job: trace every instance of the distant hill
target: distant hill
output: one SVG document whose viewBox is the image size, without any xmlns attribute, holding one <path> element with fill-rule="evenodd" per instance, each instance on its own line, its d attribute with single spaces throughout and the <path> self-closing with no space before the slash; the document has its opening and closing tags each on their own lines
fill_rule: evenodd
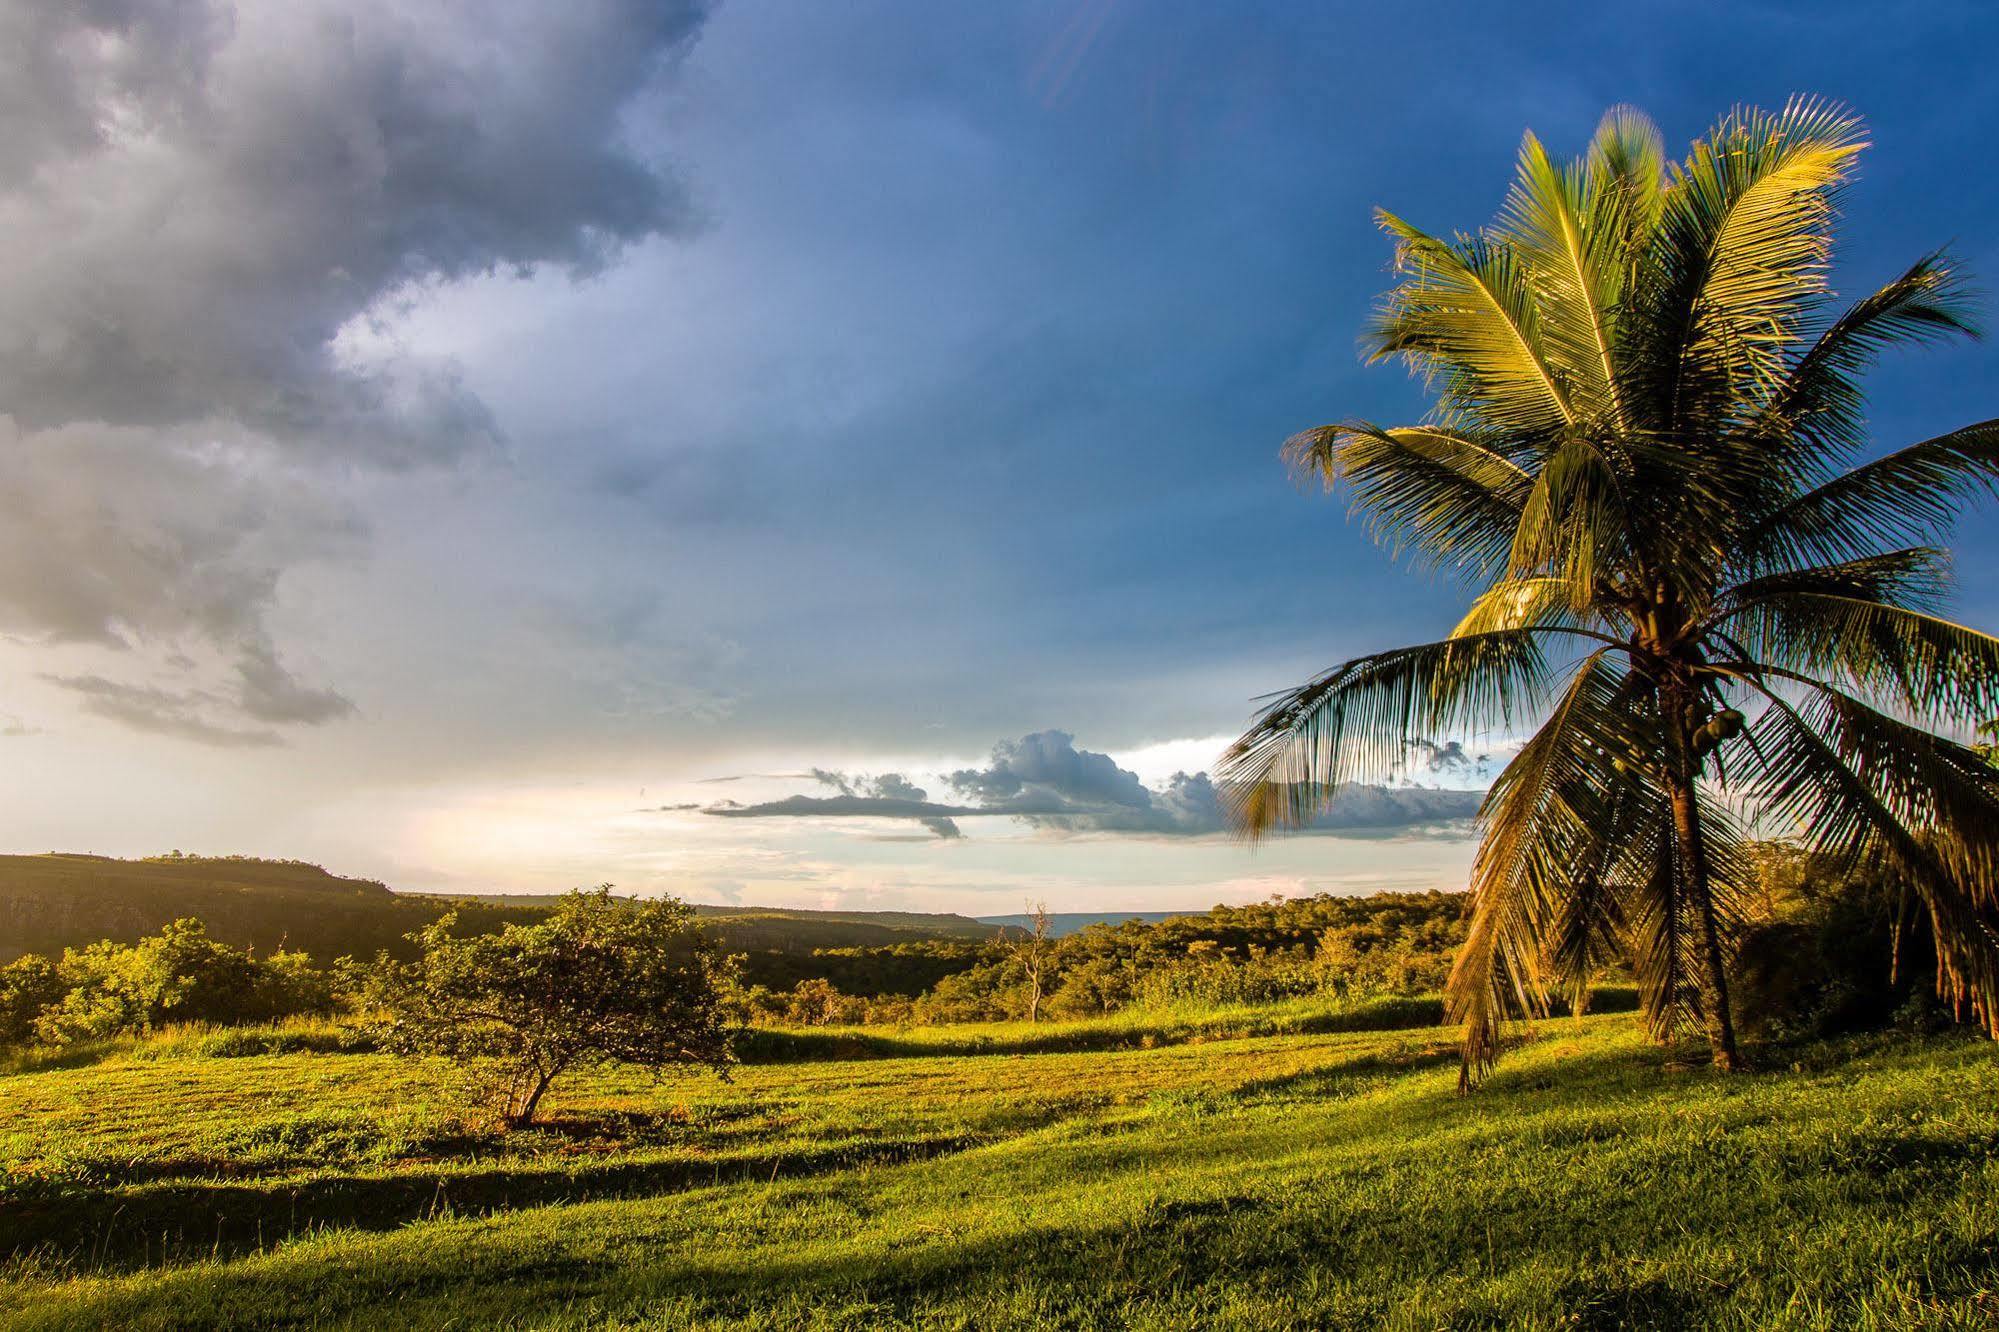
<svg viewBox="0 0 1999 1332">
<path fill-rule="evenodd" d="M 129 860 L 78 854 L 0 855 L 0 964 L 29 952 L 50 954 L 106 938 L 129 943 L 185 915 L 199 917 L 220 941 L 268 953 L 282 946 L 302 950 L 323 961 L 344 955 L 368 958 L 381 950 L 406 956 L 411 948 L 404 936 L 452 910 L 467 934 L 538 919 L 556 899 L 548 895 L 454 897 L 396 893 L 378 881 L 341 877 L 312 864 L 237 857 L 174 856 Z M 873 913 L 697 906 L 696 912 L 732 952 L 809 955 L 816 949 L 866 949 L 932 939 L 981 940 L 1001 933 L 998 926 L 955 915 L 896 912 Z"/>
<path fill-rule="evenodd" d="M 1130 911 L 1097 913 L 1075 912 L 1050 913 L 1051 927 L 1050 932 L 1053 937 L 1064 937 L 1096 924 L 1115 924 L 1131 921 L 1155 923 L 1183 916 L 1199 916 L 1207 913 L 1200 911 Z M 982 924 L 1007 929 L 1031 930 L 1034 918 L 1023 913 L 980 917 L 976 919 Z"/>
</svg>

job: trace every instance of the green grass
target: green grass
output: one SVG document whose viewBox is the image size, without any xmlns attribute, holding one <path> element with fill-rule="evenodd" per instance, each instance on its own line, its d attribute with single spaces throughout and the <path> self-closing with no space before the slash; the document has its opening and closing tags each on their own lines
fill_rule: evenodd
<svg viewBox="0 0 1999 1332">
<path fill-rule="evenodd" d="M 461 1121 L 441 1069 L 377 1054 L 302 1051 L 219 1059 L 194 1034 L 102 1051 L 95 1063 L 1 1076 L 0 1323 L 27 1328 L 297 1325 L 432 1327 L 1617 1327 L 1989 1328 L 1999 1324 L 1999 1064 L 1993 1045 L 1964 1038 L 1863 1038 L 1763 1055 L 1763 1071 L 1730 1080 L 1644 1042 L 1621 1014 L 1544 1023 L 1478 1096 L 1458 1098 L 1448 1030 L 1329 1030 L 1335 1011 L 1302 1005 L 1253 1013 L 1155 1015 L 1056 1027 L 831 1034 L 824 1039 L 896 1042 L 812 1060 L 807 1036 L 722 1081 L 607 1071 L 558 1087 L 546 1129 L 500 1136 Z"/>
</svg>

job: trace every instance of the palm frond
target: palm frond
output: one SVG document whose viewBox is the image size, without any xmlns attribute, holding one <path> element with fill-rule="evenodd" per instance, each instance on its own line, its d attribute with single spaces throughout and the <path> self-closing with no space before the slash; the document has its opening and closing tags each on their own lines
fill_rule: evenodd
<svg viewBox="0 0 1999 1332">
<path fill-rule="evenodd" d="M 1782 570 L 1743 581 L 1726 591 L 1716 609 L 1722 615 L 1741 614 L 1772 598 L 1804 594 L 1827 595 L 1880 601 L 1910 609 L 1930 610 L 1939 606 L 1949 587 L 1950 560 L 1948 553 L 1933 546 L 1915 546 L 1814 566 Z"/>
<path fill-rule="evenodd" d="M 1744 433 L 1763 447 L 1779 449 L 1791 464 L 1783 473 L 1809 476 L 1851 458 L 1865 445 L 1864 395 L 1856 378 L 1886 349 L 1900 345 L 1920 345 L 1954 335 L 1978 336 L 1971 318 L 1972 294 L 1963 273 L 1943 251 L 1923 257 L 1893 281 L 1849 307 L 1798 357 L 1748 424 Z"/>
<path fill-rule="evenodd" d="M 1568 579 L 1552 576 L 1502 579 L 1479 596 L 1452 632 L 1451 638 L 1464 638 L 1492 632 L 1583 624 L 1586 617 L 1575 610 L 1579 602 L 1587 607 L 1589 601 Z"/>
<path fill-rule="evenodd" d="M 1447 986 L 1448 1015 L 1465 1026 L 1461 1087 L 1471 1087 L 1494 1062 L 1505 1022 L 1512 1016 L 1545 1009 L 1546 950 L 1557 934 L 1558 903 L 1574 874 L 1597 859 L 1620 793 L 1643 780 L 1605 761 L 1635 747 L 1624 673 L 1610 665 L 1607 649 L 1600 649 L 1583 661 L 1551 715 L 1495 781 L 1481 811 L 1484 834 L 1471 873 L 1471 904 L 1467 934 Z"/>
<path fill-rule="evenodd" d="M 1738 590 L 1739 602 L 1715 619 L 1718 628 L 1746 647 L 1756 661 L 1833 681 L 1902 710 L 1947 725 L 1969 726 L 1999 713 L 1999 639 L 1916 608 L 1934 603 L 1941 590 L 1940 552 L 1917 548 L 1839 565 L 1753 580 Z"/>
<path fill-rule="evenodd" d="M 1398 239 L 1397 265 L 1406 276 L 1387 296 L 1363 344 L 1371 362 L 1398 356 L 1441 387 L 1447 409 L 1473 412 L 1502 434 L 1551 435 L 1573 424 L 1577 416 L 1547 357 L 1535 298 L 1524 263 L 1508 244 L 1485 236 L 1441 240 L 1382 210 L 1376 210 L 1379 224 Z"/>
<path fill-rule="evenodd" d="M 1397 554 L 1413 546 L 1426 561 L 1486 573 L 1504 560 L 1531 477 L 1501 451 L 1469 435 L 1439 426 L 1383 428 L 1360 421 L 1305 431 L 1286 442 L 1283 454 L 1295 473 L 1317 476 L 1330 489 L 1342 483 L 1352 489 L 1354 509 L 1365 517 L 1371 534 Z"/>
<path fill-rule="evenodd" d="M 1594 190 L 1613 201 L 1618 235 L 1614 248 L 1624 272 L 1619 281 L 1620 296 L 1626 291 L 1663 208 L 1666 180 L 1666 155 L 1663 137 L 1654 123 L 1635 107 L 1621 105 L 1610 108 L 1600 121 L 1587 154 L 1587 167 Z"/>
<path fill-rule="evenodd" d="M 1954 1003 L 1968 1002 L 1992 1035 L 1999 1037 L 1999 841 L 1999 774 L 1974 751 L 1893 719 L 1835 690 L 1787 672 L 1768 672 L 1757 684 L 1770 704 L 1757 719 L 1741 760 L 1769 810 L 1795 820 L 1808 845 L 1847 866 L 1883 857 L 1916 892 L 1930 914 L 1936 944 L 1940 987 Z M 1772 684 L 1798 685 L 1807 697 L 1795 704 Z"/>
<path fill-rule="evenodd" d="M 1860 121 L 1833 103 L 1795 98 L 1778 114 L 1739 109 L 1719 123 L 1671 173 L 1642 304 L 1643 355 L 1635 348 L 1631 365 L 1645 388 L 1654 425 L 1687 442 L 1735 415 L 1745 394 L 1761 398 L 1782 375 L 1787 350 L 1824 292 L 1836 195 L 1865 141 Z"/>
<path fill-rule="evenodd" d="M 1590 983 L 1601 968 L 1626 957 L 1635 914 L 1644 915 L 1650 895 L 1645 886 L 1663 851 L 1670 866 L 1670 807 L 1657 788 L 1637 781 L 1617 787 L 1611 794 L 1608 822 L 1599 832 L 1592 853 L 1554 903 L 1547 947 L 1547 964 L 1552 977 L 1564 987 L 1575 1010 L 1580 1011 Z"/>
<path fill-rule="evenodd" d="M 1538 301 L 1538 319 L 1548 358 L 1580 414 L 1615 429 L 1626 425 L 1614 356 L 1616 312 L 1625 268 L 1622 246 L 1628 236 L 1621 224 L 1625 198 L 1582 162 L 1566 167 L 1555 164 L 1531 131 L 1523 141 L 1516 178 L 1499 223 L 1507 240 L 1533 275 Z"/>
<path fill-rule="evenodd" d="M 1882 547 L 1933 543 L 1948 537 L 1967 501 L 1999 496 L 1999 419 L 1982 422 L 1897 450 L 1821 484 L 1779 508 L 1744 539 L 1749 558 L 1760 564 L 1789 565 L 1835 561 L 1869 553 Z"/>
<path fill-rule="evenodd" d="M 1600 446 L 1580 436 L 1564 440 L 1537 473 L 1523 504 L 1508 556 L 1508 574 L 1514 578 L 1546 573 L 1559 578 L 1573 591 L 1572 607 L 1583 611 L 1595 598 L 1600 588 L 1614 582 L 1631 530 L 1618 474 Z"/>
<path fill-rule="evenodd" d="M 1683 872 L 1668 807 L 1631 844 L 1643 879 L 1634 895 L 1627 940 L 1642 1011 L 1649 1036 L 1658 1041 L 1670 1040 L 1687 1015 L 1701 965 L 1698 952 L 1701 931 L 1682 890 Z"/>
<path fill-rule="evenodd" d="M 1385 778 L 1404 764 L 1413 740 L 1508 722 L 1544 688 L 1547 666 L 1538 630 L 1521 630 L 1446 640 L 1354 659 L 1274 699 L 1223 755 L 1216 768 L 1217 781 L 1237 825 L 1255 837 L 1274 827 L 1298 827 L 1309 823 L 1340 783 Z"/>
</svg>

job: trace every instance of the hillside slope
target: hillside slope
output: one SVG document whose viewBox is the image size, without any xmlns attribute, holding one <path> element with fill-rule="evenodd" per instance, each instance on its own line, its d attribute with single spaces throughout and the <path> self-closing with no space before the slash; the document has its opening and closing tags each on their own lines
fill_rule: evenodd
<svg viewBox="0 0 1999 1332">
<path fill-rule="evenodd" d="M 554 899 L 544 896 L 459 898 L 394 892 L 380 882 L 341 877 L 313 864 L 245 858 L 180 856 L 130 860 L 76 854 L 0 855 L 0 964 L 29 952 L 52 954 L 101 939 L 131 942 L 180 917 L 198 916 L 218 940 L 266 953 L 283 946 L 308 952 L 323 962 L 342 955 L 371 958 L 379 949 L 406 956 L 410 947 L 404 935 L 453 910 L 465 932 L 484 932 L 537 919 Z M 815 948 L 869 948 L 931 938 L 976 940 L 994 937 L 1000 929 L 961 916 L 898 912 L 870 913 L 696 906 L 697 915 L 734 951 L 808 954 Z"/>
</svg>

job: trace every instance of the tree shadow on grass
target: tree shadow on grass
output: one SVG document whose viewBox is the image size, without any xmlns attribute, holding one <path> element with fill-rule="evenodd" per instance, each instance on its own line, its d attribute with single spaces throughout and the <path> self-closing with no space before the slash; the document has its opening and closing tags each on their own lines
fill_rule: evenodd
<svg viewBox="0 0 1999 1332">
<path fill-rule="evenodd" d="M 259 1253 L 285 1240 L 339 1228 L 386 1232 L 419 1221 L 488 1215 L 518 1209 L 658 1195 L 714 1186 L 810 1177 L 867 1166 L 903 1164 L 967 1150 L 986 1141 L 972 1134 L 859 1141 L 816 1150 L 659 1161 L 557 1159 L 535 1169 L 520 1161 L 497 1161 L 493 1167 L 450 1170 L 399 1169 L 395 1174 L 324 1173 L 271 1182 L 172 1181 L 109 1191 L 53 1191 L 43 1197 L 12 1200 L 0 1213 L 0 1262 L 32 1260 L 38 1267 L 105 1272 Z"/>
<path fill-rule="evenodd" d="M 868 1188 L 868 1216 L 915 1208 L 892 1224 L 829 1225 L 806 1240 L 769 1235 L 753 1213 L 813 1208 L 842 1193 L 844 1181 L 776 1187 L 718 1214 L 651 1208 L 510 1218 L 495 1229 L 444 1228 L 335 1249 L 299 1248 L 268 1262 L 197 1269 L 110 1292 L 75 1316 L 142 1327 L 194 1316 L 215 1325 L 394 1320 L 401 1326 L 541 1326 L 557 1323 L 687 1325 L 740 1319 L 764 1326 L 803 1325 L 843 1309 L 862 1325 L 950 1322 L 972 1326 L 1125 1325 L 1139 1308 L 1168 1311 L 1184 1326 L 1262 1310 L 1271 1326 L 1386 1322 L 1412 1290 L 1438 1298 L 1425 1316 L 1456 1326 L 1505 1326 L 1528 1305 L 1573 1313 L 1577 1326 L 1686 1326 L 1751 1318 L 1791 1297 L 1784 1266 L 1767 1261 L 1796 1223 L 1740 1205 L 1760 1188 L 1724 1159 L 1652 1191 L 1563 1191 L 1561 1174 L 1504 1173 L 1406 1198 L 1365 1182 L 1406 1163 L 1393 1153 L 1301 1167 L 1286 1154 L 1320 1131 L 1317 1123 L 1266 1141 L 1287 1119 L 1269 1117 L 1247 1125 L 1124 1143 L 1095 1134 L 1004 1151 L 989 1162 L 936 1163 Z M 1562 1070 L 1564 1086 L 1544 1092 L 1532 1064 L 1467 1102 L 1439 1085 L 1396 1102 L 1393 1116 L 1368 1131 L 1447 1150 L 1450 1139 L 1421 1137 L 1414 1121 L 1432 1116 L 1471 1130 L 1551 1109 L 1619 1112 L 1633 1134 L 1645 1130 L 1645 1087 L 1668 1099 L 1688 1085 L 1625 1048 L 1535 1060 Z M 1898 1125 L 1844 1158 L 1814 1150 L 1780 1164 L 1784 1178 L 1850 1177 L 1855 1217 L 1910 1216 L 1912 1202 L 1937 1213 L 1979 1169 L 1961 1136 Z M 1895 1279 L 1917 1294 L 1958 1298 L 1990 1265 L 1990 1251 L 1946 1233 L 1894 1258 Z M 1834 1317 L 1843 1300 L 1867 1300 L 1881 1272 L 1872 1261 L 1806 1267 L 1797 1287 Z M 995 1222 L 938 1200 L 969 1188 L 1000 1192 L 1015 1204 Z M 1038 1216 L 1076 1215 L 1075 1198 L 1112 1177 L 1135 1183 L 1105 1190 L 1105 1214 L 1040 1226 Z M 1317 1088 L 1313 1077 L 1355 1073 L 1352 1065 L 1268 1081 L 1276 1095 Z M 1420 1052 L 1425 1068 L 1449 1063 L 1442 1049 Z M 1737 1281 L 1761 1303 L 1737 1303 Z M 1754 1075 L 1722 1086 L 1769 1084 Z M 1593 1151 L 1583 1138 L 1553 1144 Z"/>
<path fill-rule="evenodd" d="M 1352 1092 L 1357 1084 L 1424 1071 L 1455 1062 L 1459 1056 L 1455 1045 L 1441 1044 L 1394 1054 L 1370 1054 L 1347 1059 L 1332 1064 L 1245 1082 L 1227 1093 L 1231 1099 L 1328 1099 Z"/>
<path fill-rule="evenodd" d="M 446 1244 L 388 1244 L 362 1262 L 298 1262 L 184 1272 L 169 1287 L 116 1293 L 88 1312 L 109 1322 L 164 1326 L 196 1308 L 212 1326 L 239 1326 L 304 1321 L 371 1323 L 393 1317 L 399 1326 L 693 1326 L 742 1320 L 761 1326 L 1127 1326 L 1144 1310 L 1170 1314 L 1174 1327 L 1255 1321 L 1261 1326 L 1378 1325 L 1411 1297 L 1435 1299 L 1423 1312 L 1431 1325 L 1508 1327 L 1523 1310 L 1515 1301 L 1547 1302 L 1577 1328 L 1696 1326 L 1739 1319 L 1746 1312 L 1729 1277 L 1750 1278 L 1749 1252 L 1720 1242 L 1711 1266 L 1678 1260 L 1663 1246 L 1642 1266 L 1604 1258 L 1540 1213 L 1525 1193 L 1505 1200 L 1497 1216 L 1507 1226 L 1495 1251 L 1488 1228 L 1477 1280 L 1460 1280 L 1474 1264 L 1468 1226 L 1491 1223 L 1490 1210 L 1449 1227 L 1380 1199 L 1356 1212 L 1251 1187 L 1197 1188 L 1187 1196 L 1144 1204 L 1123 1219 L 1021 1228 L 970 1239 L 913 1237 L 830 1259 L 824 1244 L 807 1253 L 707 1244 L 689 1258 L 687 1237 L 667 1226 L 657 1238 L 606 1248 L 587 1243 L 533 1242 L 461 1234 Z M 1928 1291 L 1957 1292 L 1982 1254 L 1963 1246 L 1932 1261 L 1900 1263 L 1902 1275 Z M 1813 1297 L 1834 1308 L 1842 1292 L 1819 1290 Z M 1724 1220 L 1710 1238 L 1723 1242 L 1735 1223 Z"/>
<path fill-rule="evenodd" d="M 848 1029 L 808 1030 L 753 1028 L 744 1034 L 737 1051 L 745 1065 L 906 1058 L 960 1058 L 983 1055 L 1044 1054 L 1129 1051 L 1193 1043 L 1266 1037 L 1374 1032 L 1438 1026 L 1445 1016 L 1442 1000 L 1432 996 L 1378 998 L 1320 1012 L 1245 1012 L 1235 1016 L 1197 1021 L 1174 1020 L 1109 1022 L 1099 1025 L 1032 1027 L 996 1034 L 975 1031 L 955 1040 L 906 1036 L 891 1030 L 876 1031 Z"/>
</svg>

